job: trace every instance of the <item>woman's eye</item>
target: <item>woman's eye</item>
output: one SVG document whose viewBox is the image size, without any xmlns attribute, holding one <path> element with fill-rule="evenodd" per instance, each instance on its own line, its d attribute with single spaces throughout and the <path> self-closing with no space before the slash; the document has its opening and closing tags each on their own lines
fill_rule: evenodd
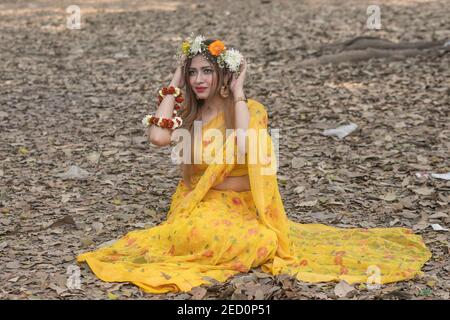
<svg viewBox="0 0 450 320">
<path fill-rule="evenodd" d="M 213 72 L 213 70 L 211 69 L 205 69 L 204 72 L 205 74 L 209 74 Z M 193 70 L 191 72 L 190 70 L 188 74 L 191 76 L 195 74 L 197 72 Z"/>
</svg>

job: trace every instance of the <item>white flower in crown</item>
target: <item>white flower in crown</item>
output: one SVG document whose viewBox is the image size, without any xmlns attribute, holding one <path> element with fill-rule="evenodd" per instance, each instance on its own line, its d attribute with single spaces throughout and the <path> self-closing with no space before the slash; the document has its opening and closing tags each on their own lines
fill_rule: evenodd
<svg viewBox="0 0 450 320">
<path fill-rule="evenodd" d="M 194 55 L 202 51 L 202 44 L 205 39 L 202 35 L 198 35 L 192 42 L 190 46 L 190 52 L 193 56 Z"/>
<path fill-rule="evenodd" d="M 240 68 L 242 58 L 242 54 L 239 51 L 232 48 L 233 49 L 226 50 L 224 54 L 224 58 L 223 59 L 227 65 L 228 69 L 233 72 L 238 72 Z"/>
</svg>

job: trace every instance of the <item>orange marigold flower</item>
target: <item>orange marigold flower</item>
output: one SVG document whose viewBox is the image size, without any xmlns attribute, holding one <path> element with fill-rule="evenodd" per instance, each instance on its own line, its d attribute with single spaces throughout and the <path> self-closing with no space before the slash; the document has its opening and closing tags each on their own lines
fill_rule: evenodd
<svg viewBox="0 0 450 320">
<path fill-rule="evenodd" d="M 209 52 L 214 56 L 218 56 L 223 52 L 221 51 L 225 50 L 225 46 L 223 42 L 219 40 L 215 40 L 217 41 L 212 42 L 208 47 Z"/>
</svg>

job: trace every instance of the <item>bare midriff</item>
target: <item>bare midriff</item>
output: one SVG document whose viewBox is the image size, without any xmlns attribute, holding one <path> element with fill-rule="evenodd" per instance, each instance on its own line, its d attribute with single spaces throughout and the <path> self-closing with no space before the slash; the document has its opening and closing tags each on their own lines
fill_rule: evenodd
<svg viewBox="0 0 450 320">
<path fill-rule="evenodd" d="M 211 187 L 211 189 L 216 190 L 232 190 L 238 192 L 245 191 L 249 191 L 250 189 L 250 184 L 249 177 L 248 175 L 244 175 L 242 176 L 232 176 L 224 178 L 224 180 L 219 184 L 213 187 Z"/>
</svg>

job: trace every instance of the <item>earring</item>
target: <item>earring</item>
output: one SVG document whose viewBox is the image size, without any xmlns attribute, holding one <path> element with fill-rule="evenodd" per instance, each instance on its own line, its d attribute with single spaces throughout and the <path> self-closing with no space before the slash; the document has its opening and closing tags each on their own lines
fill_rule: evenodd
<svg viewBox="0 0 450 320">
<path fill-rule="evenodd" d="M 228 86 L 227 85 L 223 85 L 220 90 L 220 94 L 223 98 L 227 98 L 229 94 L 228 90 Z"/>
</svg>

